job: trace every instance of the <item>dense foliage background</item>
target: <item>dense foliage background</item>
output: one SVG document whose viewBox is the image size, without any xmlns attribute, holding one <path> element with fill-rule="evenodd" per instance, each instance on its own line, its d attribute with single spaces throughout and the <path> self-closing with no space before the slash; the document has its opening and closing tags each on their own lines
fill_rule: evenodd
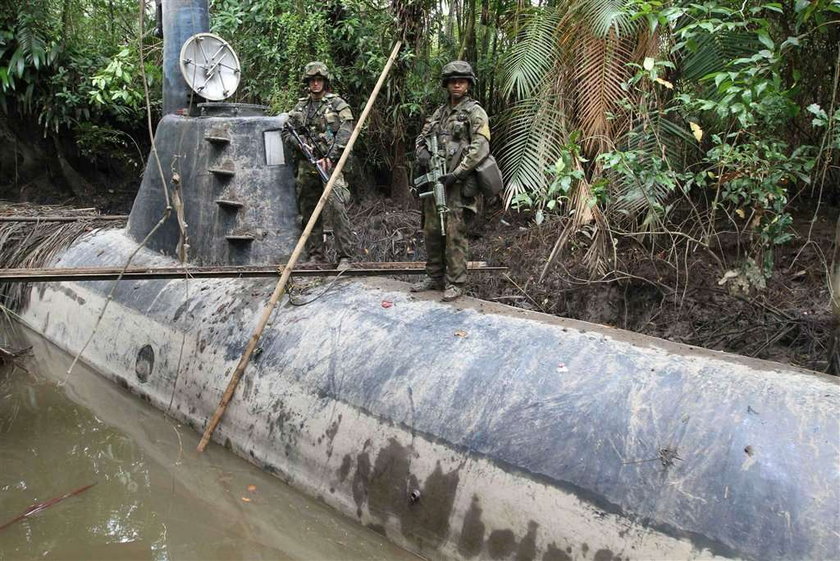
<svg viewBox="0 0 840 561">
<path fill-rule="evenodd" d="M 232 43 L 242 62 L 244 79 L 234 101 L 268 104 L 278 112 L 290 107 L 301 92 L 298 73 L 306 62 L 316 59 L 327 62 L 335 73 L 334 89 L 360 111 L 397 37 L 407 43 L 372 114 L 354 161 L 355 188 L 362 197 L 391 197 L 397 205 L 412 206 L 409 187 L 413 142 L 425 115 L 444 99 L 437 77 L 443 63 L 456 58 L 471 61 L 480 79 L 474 93 L 491 116 L 493 143 L 507 182 L 503 204 L 510 216 L 526 217 L 530 227 L 552 225 L 553 239 L 543 248 L 543 276 L 560 256 L 578 255 L 590 279 L 608 278 L 623 268 L 628 245 L 686 276 L 688 253 L 702 252 L 715 262 L 721 284 L 742 295 L 762 290 L 777 267 L 777 249 L 797 237 L 807 247 L 818 216 L 834 213 L 840 200 L 840 131 L 837 93 L 840 68 L 840 0 L 797 0 L 783 3 L 736 0 L 585 0 L 524 2 L 513 0 L 325 0 L 210 0 L 211 28 Z M 137 0 L 2 0 L 0 7 L 0 106 L 6 118 L 0 133 L 16 147 L 0 154 L 1 184 L 21 189 L 46 166 L 76 194 L 113 186 L 116 176 L 135 186 L 149 145 L 146 114 L 159 118 L 161 41 L 154 36 L 154 2 L 148 1 L 143 18 Z M 832 264 L 831 248 L 822 247 L 825 279 Z M 27 147 L 27 141 L 50 153 L 47 164 Z"/>
<path fill-rule="evenodd" d="M 94 184 L 109 185 L 118 177 L 129 172 L 135 179 L 142 170 L 149 143 L 145 131 L 146 102 L 143 90 L 143 71 L 150 88 L 152 109 L 157 110 L 160 100 L 160 41 L 145 41 L 146 63 L 140 62 L 139 3 L 125 0 L 32 0 L 24 3 L 2 0 L 0 4 L 0 107 L 5 117 L 0 133 L 15 144 L 15 150 L 4 150 L 0 158 L 4 182 L 22 189 L 33 179 L 42 189 L 48 189 L 38 174 L 49 168 L 52 179 L 77 194 L 93 192 Z M 143 32 L 149 37 L 154 23 L 146 21 Z"/>
<path fill-rule="evenodd" d="M 610 259 L 617 236 L 648 237 L 651 242 L 677 252 L 686 243 L 723 255 L 721 237 L 734 238 L 739 247 L 737 281 L 758 287 L 773 268 L 773 248 L 793 237 L 790 201 L 804 198 L 816 204 L 838 197 L 837 71 L 840 54 L 840 2 L 825 0 L 783 3 L 716 0 L 704 3 L 613 0 L 530 3 L 487 0 L 305 3 L 290 0 L 212 1 L 213 29 L 233 41 L 246 65 L 242 101 L 269 102 L 278 110 L 291 105 L 299 90 L 297 70 L 308 60 L 323 59 L 336 71 L 336 88 L 357 107 L 364 101 L 395 38 L 403 35 L 408 42 L 385 99 L 378 104 L 361 154 L 369 174 L 395 198 L 407 198 L 405 159 L 423 117 L 442 97 L 436 78 L 442 62 L 461 57 L 475 64 L 480 80 L 476 95 L 493 118 L 495 143 L 507 180 L 506 204 L 534 211 L 535 223 L 558 217 L 572 218 L 553 253 L 555 257 L 582 228 L 588 232 L 591 270 L 603 274 L 616 264 Z"/>
</svg>

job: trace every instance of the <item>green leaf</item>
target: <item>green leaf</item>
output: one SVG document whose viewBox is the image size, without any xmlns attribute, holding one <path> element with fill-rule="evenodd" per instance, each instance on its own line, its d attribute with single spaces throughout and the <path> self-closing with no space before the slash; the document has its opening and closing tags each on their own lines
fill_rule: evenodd
<svg viewBox="0 0 840 561">
<path fill-rule="evenodd" d="M 568 176 L 565 176 L 560 179 L 559 184 L 561 188 L 564 193 L 568 193 L 571 187 L 571 185 L 572 177 Z"/>
<path fill-rule="evenodd" d="M 771 38 L 766 30 L 762 30 L 757 33 L 759 41 L 769 49 L 774 49 L 775 45 Z"/>
<path fill-rule="evenodd" d="M 826 116 L 825 112 L 818 103 L 813 103 L 806 107 L 807 111 L 815 115 Z"/>
<path fill-rule="evenodd" d="M 780 49 L 784 49 L 788 46 L 799 46 L 800 44 L 799 38 L 794 36 L 790 36 L 780 45 Z"/>
</svg>

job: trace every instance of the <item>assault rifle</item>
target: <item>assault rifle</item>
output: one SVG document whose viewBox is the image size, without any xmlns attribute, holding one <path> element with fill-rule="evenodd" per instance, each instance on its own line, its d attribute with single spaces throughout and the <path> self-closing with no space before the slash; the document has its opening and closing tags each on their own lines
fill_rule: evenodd
<svg viewBox="0 0 840 561">
<path fill-rule="evenodd" d="M 316 168 L 320 177 L 325 185 L 329 180 L 329 175 L 321 166 L 318 162 L 320 158 L 316 157 L 314 150 L 317 148 L 313 142 L 311 147 L 300 135 L 296 129 L 287 122 L 286 122 L 284 126 L 298 143 L 307 161 Z M 308 138 L 308 135 L 305 131 L 304 133 Z"/>
<path fill-rule="evenodd" d="M 433 134 L 427 137 L 428 149 L 431 155 L 430 169 L 427 173 L 414 179 L 414 187 L 417 188 L 428 183 L 432 183 L 432 190 L 419 194 L 420 198 L 434 197 L 435 206 L 440 218 L 441 232 L 442 237 L 446 235 L 445 220 L 445 215 L 450 211 L 446 205 L 446 200 L 445 187 L 439 180 L 446 172 L 446 164 L 444 158 L 439 154 L 438 149 L 437 135 Z"/>
</svg>

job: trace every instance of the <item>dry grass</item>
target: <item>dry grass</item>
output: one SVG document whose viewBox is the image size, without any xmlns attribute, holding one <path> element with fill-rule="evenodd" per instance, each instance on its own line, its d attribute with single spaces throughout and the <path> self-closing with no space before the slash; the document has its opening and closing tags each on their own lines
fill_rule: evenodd
<svg viewBox="0 0 840 561">
<path fill-rule="evenodd" d="M 422 231 L 420 225 L 420 210 L 413 210 L 396 209 L 383 200 L 363 205 L 351 205 L 349 209 L 352 229 L 356 234 L 358 255 L 360 260 L 384 262 L 425 260 L 422 245 Z"/>
<path fill-rule="evenodd" d="M 98 221 L 93 213 L 95 209 L 76 209 L 62 206 L 0 203 L 0 216 L 77 216 L 80 220 L 72 222 L 0 222 L 0 268 L 35 268 L 47 266 L 55 255 L 72 244 L 83 235 L 96 229 L 122 226 L 114 221 Z M 14 312 L 19 311 L 28 299 L 31 283 L 0 283 L 0 307 Z"/>
</svg>

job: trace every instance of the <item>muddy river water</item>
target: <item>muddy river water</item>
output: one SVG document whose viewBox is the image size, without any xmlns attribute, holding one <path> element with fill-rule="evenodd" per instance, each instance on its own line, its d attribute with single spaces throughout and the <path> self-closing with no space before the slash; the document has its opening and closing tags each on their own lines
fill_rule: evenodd
<svg viewBox="0 0 840 561">
<path fill-rule="evenodd" d="M 58 559 L 157 560 L 329 560 L 336 559 L 406 560 L 418 558 L 387 542 L 383 537 L 286 486 L 282 482 L 212 443 L 202 455 L 194 451 L 200 436 L 79 364 L 64 380 L 71 357 L 33 334 L 0 326 L 0 342 L 14 346 L 32 346 L 32 350 L 13 365 L 0 366 L 0 527 L 38 503 L 46 502 L 92 484 L 90 488 L 0 529 L 0 560 Z"/>
</svg>

